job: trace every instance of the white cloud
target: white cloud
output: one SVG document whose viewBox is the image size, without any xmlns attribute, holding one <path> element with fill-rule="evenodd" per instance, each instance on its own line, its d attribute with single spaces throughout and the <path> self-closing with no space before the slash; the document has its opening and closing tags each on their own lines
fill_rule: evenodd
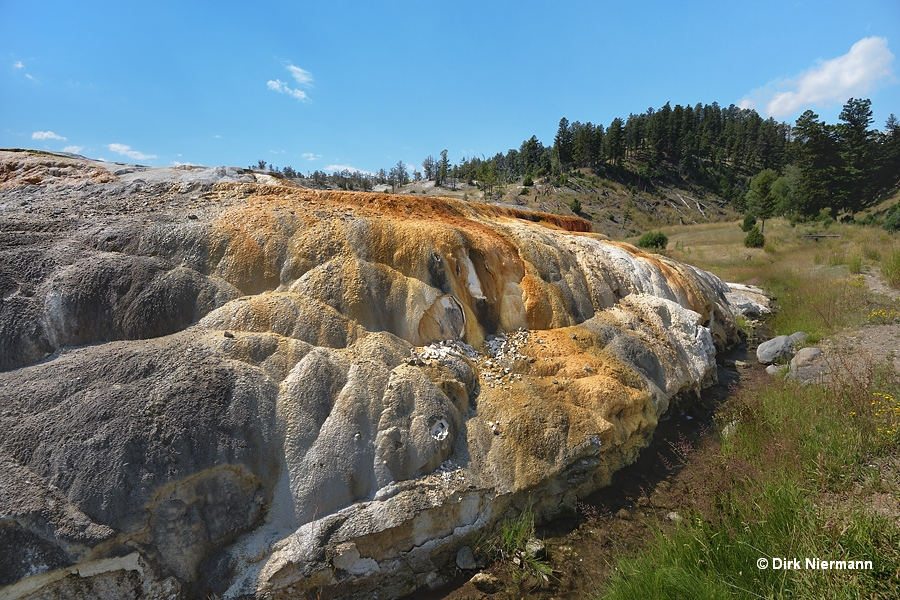
<svg viewBox="0 0 900 600">
<path fill-rule="evenodd" d="M 14 68 L 21 69 L 25 68 L 24 67 L 24 64 L 20 61 L 16 61 L 14 64 Z"/>
<path fill-rule="evenodd" d="M 63 148 L 63 151 L 65 152 L 76 153 L 74 154 L 80 153 L 83 149 L 83 147 L 75 145 L 71 145 Z"/>
<path fill-rule="evenodd" d="M 51 131 L 39 131 L 32 133 L 32 140 L 58 140 L 63 141 L 67 139 L 63 136 L 59 136 Z"/>
<path fill-rule="evenodd" d="M 339 172 L 345 170 L 352 172 L 362 173 L 360 174 L 374 175 L 374 173 L 367 171 L 359 169 L 350 165 L 331 164 L 324 167 L 324 172 Z"/>
<path fill-rule="evenodd" d="M 135 160 L 148 160 L 155 159 L 157 155 L 148 155 L 138 151 L 132 150 L 130 146 L 122 144 L 114 143 L 107 146 L 110 150 L 119 154 Z"/>
<path fill-rule="evenodd" d="M 308 153 L 302 153 L 301 157 L 309 161 L 313 161 L 318 160 L 323 156 L 320 154 L 315 154 L 310 152 Z"/>
<path fill-rule="evenodd" d="M 271 90 L 288 95 L 302 102 L 309 102 L 308 96 L 303 90 L 289 87 L 287 84 L 279 79 L 267 81 L 267 87 Z M 312 87 L 313 78 L 309 72 L 301 68 L 288 63 L 286 67 L 295 81 L 301 86 L 307 88 Z"/>
<path fill-rule="evenodd" d="M 271 80 L 267 82 L 267 87 L 271 90 L 281 93 L 287 94 L 300 101 L 308 101 L 306 93 L 301 90 L 288 87 L 285 83 L 277 79 L 275 80 Z"/>
<path fill-rule="evenodd" d="M 892 62 L 895 56 L 888 50 L 886 38 L 870 37 L 856 42 L 847 54 L 820 63 L 795 78 L 775 82 L 763 88 L 755 90 L 740 101 L 739 106 L 746 109 L 764 105 L 763 112 L 768 116 L 779 118 L 788 117 L 808 108 L 812 105 L 823 107 L 846 102 L 848 98 L 866 95 L 882 83 L 893 80 Z"/>
<path fill-rule="evenodd" d="M 291 64 L 287 64 L 287 69 L 298 84 L 308 87 L 311 86 L 313 79 L 311 74 L 307 71 L 299 67 L 297 67 Z"/>
</svg>

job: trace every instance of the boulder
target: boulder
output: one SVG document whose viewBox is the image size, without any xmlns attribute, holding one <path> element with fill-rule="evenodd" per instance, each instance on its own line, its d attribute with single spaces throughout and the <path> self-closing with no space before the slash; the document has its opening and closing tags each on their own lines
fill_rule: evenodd
<svg viewBox="0 0 900 600">
<path fill-rule="evenodd" d="M 757 319 L 763 315 L 771 313 L 770 302 L 763 290 L 755 286 L 735 283 L 727 283 L 729 290 L 725 295 L 734 312 L 750 320 Z"/>
<path fill-rule="evenodd" d="M 487 573 L 479 573 L 470 578 L 470 583 L 478 590 L 487 594 L 492 594 L 502 590 L 502 582 L 496 577 Z"/>
<path fill-rule="evenodd" d="M 788 369 L 788 365 L 769 364 L 765 369 L 767 374 L 774 376 Z"/>
<path fill-rule="evenodd" d="M 536 538 L 530 538 L 526 543 L 525 550 L 525 554 L 532 559 L 541 560 L 547 557 L 546 547 L 543 541 Z"/>
<path fill-rule="evenodd" d="M 759 345 L 757 349 L 757 358 L 760 363 L 768 365 L 775 363 L 786 363 L 792 358 L 794 343 L 790 336 L 778 336 Z"/>
<path fill-rule="evenodd" d="M 798 351 L 791 361 L 790 366 L 790 377 L 804 383 L 819 383 L 825 380 L 829 372 L 829 368 L 824 354 L 819 348 L 813 347 L 806 347 Z"/>
<path fill-rule="evenodd" d="M 794 333 L 789 336 L 791 339 L 795 347 L 803 344 L 808 337 L 805 332 L 800 331 Z"/>
<path fill-rule="evenodd" d="M 465 546 L 457 552 L 456 559 L 456 564 L 459 569 L 464 570 L 473 570 L 477 568 L 477 564 L 474 557 L 472 550 L 469 546 Z"/>
</svg>

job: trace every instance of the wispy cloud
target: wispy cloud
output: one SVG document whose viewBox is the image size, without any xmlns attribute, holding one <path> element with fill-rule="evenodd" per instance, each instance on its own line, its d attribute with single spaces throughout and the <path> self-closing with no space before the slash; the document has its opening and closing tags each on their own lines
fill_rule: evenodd
<svg viewBox="0 0 900 600">
<path fill-rule="evenodd" d="M 324 172 L 338 172 L 346 170 L 351 172 L 355 172 L 370 175 L 375 175 L 372 172 L 359 169 L 350 165 L 332 164 L 324 167 Z"/>
<path fill-rule="evenodd" d="M 38 132 L 33 132 L 31 136 L 33 140 L 56 140 L 65 141 L 66 137 L 58 135 L 51 131 L 36 131 Z"/>
<path fill-rule="evenodd" d="M 287 64 L 287 69 L 298 84 L 309 87 L 311 86 L 313 79 L 311 74 L 307 71 L 299 67 L 297 67 L 291 64 Z"/>
<path fill-rule="evenodd" d="M 157 155 L 148 155 L 138 151 L 133 150 L 129 145 L 114 143 L 107 146 L 110 150 L 119 154 L 135 160 L 148 160 L 155 159 Z"/>
<path fill-rule="evenodd" d="M 308 102 L 310 101 L 307 95 L 303 90 L 291 87 L 286 83 L 278 79 L 267 81 L 267 89 L 286 94 L 302 102 Z M 307 88 L 312 87 L 313 76 L 307 71 L 301 68 L 288 63 L 286 68 L 297 83 L 301 86 Z"/>
<path fill-rule="evenodd" d="M 892 66 L 894 55 L 889 51 L 886 38 L 868 37 L 856 42 L 847 54 L 820 63 L 794 78 L 774 82 L 751 93 L 740 101 L 739 105 L 744 108 L 762 107 L 762 113 L 777 118 L 789 117 L 812 106 L 824 107 L 845 102 L 851 97 L 866 95 L 882 84 L 894 80 Z"/>
<path fill-rule="evenodd" d="M 13 63 L 13 67 L 18 70 L 22 70 L 26 68 L 22 61 L 16 61 Z M 24 77 L 35 82 L 39 81 L 29 73 L 24 73 Z"/>
<path fill-rule="evenodd" d="M 309 152 L 310 153 L 304 153 L 300 156 L 309 161 L 313 161 L 318 160 L 322 158 L 322 155 Z"/>
<path fill-rule="evenodd" d="M 63 148 L 63 151 L 65 152 L 76 153 L 74 154 L 80 153 L 83 149 L 83 147 L 75 145 L 71 145 Z"/>
<path fill-rule="evenodd" d="M 306 93 L 301 90 L 291 88 L 279 79 L 274 80 L 267 81 L 267 87 L 271 90 L 281 93 L 287 94 L 300 101 L 309 101 Z"/>
</svg>

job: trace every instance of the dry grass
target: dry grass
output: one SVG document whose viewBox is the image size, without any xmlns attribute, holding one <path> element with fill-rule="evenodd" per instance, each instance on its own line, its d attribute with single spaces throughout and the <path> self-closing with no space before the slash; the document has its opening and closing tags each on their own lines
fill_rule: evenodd
<svg viewBox="0 0 900 600">
<path fill-rule="evenodd" d="M 896 471 L 900 449 L 900 380 L 889 362 L 882 365 L 869 361 L 864 369 L 832 368 L 835 376 L 827 386 L 809 386 L 777 379 L 760 391 L 739 393 L 718 416 L 723 433 L 719 442 L 693 454 L 682 475 L 691 479 L 692 516 L 677 527 L 660 526 L 656 540 L 635 557 L 620 560 L 603 598 L 637 599 L 656 598 L 895 598 L 900 574 L 900 479 Z M 900 251 L 897 240 L 874 228 L 834 225 L 827 230 L 842 237 L 816 242 L 801 237 L 810 231 L 778 221 L 766 224 L 772 250 L 753 251 L 740 247 L 742 234 L 736 224 L 727 232 L 708 227 L 664 230 L 676 246 L 668 253 L 732 280 L 755 283 L 777 295 L 780 310 L 771 323 L 779 334 L 801 329 L 819 336 L 850 326 L 861 326 L 873 317 L 895 320 L 897 314 L 880 308 L 886 301 L 871 294 L 856 271 L 867 272 L 890 271 L 894 259 L 900 272 Z M 873 568 L 861 571 L 779 570 L 757 568 L 757 559 L 774 557 L 872 560 Z"/>
<path fill-rule="evenodd" d="M 813 342 L 844 327 L 857 325 L 864 321 L 859 312 L 877 308 L 881 301 L 868 292 L 857 276 L 862 273 L 895 272 L 900 286 L 900 239 L 878 228 L 833 224 L 826 228 L 820 224 L 810 224 L 793 227 L 783 218 L 766 222 L 766 248 L 750 249 L 743 247 L 743 234 L 737 222 L 676 228 L 662 228 L 670 239 L 667 255 L 713 272 L 725 280 L 761 286 L 774 296 L 780 309 L 772 323 L 777 333 L 789 334 L 798 331 L 807 331 Z M 816 241 L 803 235 L 822 233 L 841 236 Z"/>
</svg>

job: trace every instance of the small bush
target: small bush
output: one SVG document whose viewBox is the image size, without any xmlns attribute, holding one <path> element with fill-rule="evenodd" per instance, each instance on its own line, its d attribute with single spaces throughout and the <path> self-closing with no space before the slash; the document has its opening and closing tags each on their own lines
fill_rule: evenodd
<svg viewBox="0 0 900 600">
<path fill-rule="evenodd" d="M 742 231 L 748 232 L 756 225 L 757 221 L 756 217 L 749 213 L 744 217 L 741 227 Z"/>
<path fill-rule="evenodd" d="M 570 209 L 571 209 L 573 213 L 579 214 L 581 212 L 582 206 L 578 198 L 574 198 L 570 203 Z"/>
<path fill-rule="evenodd" d="M 531 174 L 530 173 L 525 175 L 523 181 L 523 185 L 527 187 L 533 186 L 533 179 Z"/>
<path fill-rule="evenodd" d="M 851 274 L 859 274 L 862 272 L 863 260 L 862 256 L 854 253 L 848 258 L 847 262 L 848 268 Z"/>
<path fill-rule="evenodd" d="M 885 220 L 882 226 L 883 229 L 890 232 L 895 232 L 900 231 L 900 208 L 895 208 Z"/>
<path fill-rule="evenodd" d="M 666 235 L 661 232 L 647 232 L 641 236 L 637 242 L 637 246 L 644 248 L 654 248 L 665 249 L 668 243 L 668 239 Z"/>
<path fill-rule="evenodd" d="M 762 248 L 765 244 L 765 236 L 760 231 L 758 227 L 754 226 L 752 228 L 744 240 L 745 247 L 752 248 Z"/>
</svg>

